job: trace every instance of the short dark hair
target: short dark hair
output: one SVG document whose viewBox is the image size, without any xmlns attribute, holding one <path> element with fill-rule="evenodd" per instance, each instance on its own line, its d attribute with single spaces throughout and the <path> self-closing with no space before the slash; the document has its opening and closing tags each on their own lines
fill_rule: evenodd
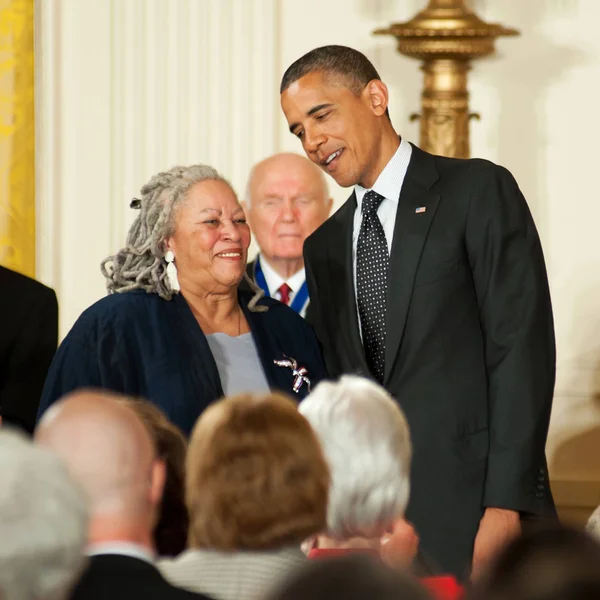
<svg viewBox="0 0 600 600">
<path fill-rule="evenodd" d="M 474 600 L 592 600 L 600 597 L 600 545 L 592 537 L 581 531 L 570 527 L 547 523 L 527 531 L 504 548 L 474 588 L 470 598 Z"/>
<path fill-rule="evenodd" d="M 159 516 L 153 534 L 154 543 L 159 556 L 176 556 L 186 549 L 189 524 L 189 519 L 185 499 L 185 464 L 187 449 L 187 441 L 184 435 L 178 427 L 169 421 L 165 413 L 155 405 L 148 401 L 140 398 L 124 397 L 120 399 L 136 413 L 146 427 L 156 447 L 157 456 L 164 461 L 166 470 L 166 478 L 160 507 Z"/>
<path fill-rule="evenodd" d="M 284 92 L 292 83 L 313 72 L 321 72 L 333 78 L 341 79 L 346 87 L 358 95 L 365 86 L 372 80 L 382 80 L 374 66 L 365 55 L 354 49 L 345 46 L 329 45 L 314 49 L 295 61 L 284 73 L 280 87 L 280 93 Z"/>
<path fill-rule="evenodd" d="M 367 598 L 371 600 L 430 600 L 430 593 L 413 577 L 407 573 L 393 570 L 375 557 L 365 553 L 356 552 L 341 556 L 308 561 L 306 566 L 295 572 L 271 593 L 267 600 L 303 600 L 307 598 L 314 600 L 363 600 Z"/>
</svg>

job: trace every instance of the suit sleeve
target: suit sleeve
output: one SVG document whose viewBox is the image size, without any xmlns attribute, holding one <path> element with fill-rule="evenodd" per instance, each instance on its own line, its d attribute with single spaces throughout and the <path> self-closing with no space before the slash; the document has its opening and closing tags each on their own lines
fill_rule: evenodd
<svg viewBox="0 0 600 600">
<path fill-rule="evenodd" d="M 539 238 L 526 202 L 512 175 L 505 169 L 490 165 L 484 171 L 484 183 L 471 196 L 466 231 L 467 248 L 480 311 L 480 317 L 484 338 L 488 385 L 490 443 L 487 476 L 483 502 L 484 506 L 511 509 L 526 513 L 540 513 L 544 505 L 544 490 L 547 485 L 545 469 L 545 450 L 555 378 L 555 345 L 552 309 L 545 265 Z"/>
<path fill-rule="evenodd" d="M 60 345 L 48 372 L 41 399 L 37 416 L 38 421 L 47 409 L 64 395 L 79 388 L 86 387 L 104 387 L 98 364 L 98 346 L 95 328 L 84 319 L 80 318 Z"/>
<path fill-rule="evenodd" d="M 305 242 L 304 249 L 304 256 L 305 274 L 309 295 L 309 302 L 305 319 L 311 326 L 317 341 L 320 352 L 326 366 L 329 371 L 328 358 L 325 352 L 327 345 L 327 332 L 323 322 L 324 317 L 323 313 L 325 307 L 321 304 L 322 300 L 317 286 L 315 274 L 315 255 L 317 243 L 314 238 L 310 238 Z"/>
<path fill-rule="evenodd" d="M 305 274 L 309 295 L 309 303 L 306 314 L 306 319 L 316 331 L 319 312 L 318 292 L 314 275 L 313 267 L 313 263 L 311 259 L 311 252 L 310 248 L 311 244 L 310 240 L 306 240 L 303 250 L 303 254 L 305 270 Z"/>
<path fill-rule="evenodd" d="M 311 385 L 312 389 L 322 380 L 327 378 L 328 375 L 325 363 L 323 359 L 322 349 L 311 325 L 303 321 L 303 326 L 305 334 L 306 345 L 308 349 L 309 356 L 313 357 L 313 365 L 311 379 Z"/>
<path fill-rule="evenodd" d="M 10 356 L 5 384 L 0 391 L 0 405 L 2 409 L 3 423 L 15 425 L 31 433 L 34 428 L 41 395 L 47 373 L 58 344 L 58 306 L 55 292 L 47 287 L 36 289 L 35 300 L 27 312 Z"/>
<path fill-rule="evenodd" d="M 48 371 L 37 416 L 38 421 L 46 410 L 64 395 L 81 388 L 94 388 L 110 390 L 122 393 L 137 393 L 139 389 L 136 370 L 131 368 L 130 349 L 125 340 L 124 332 L 126 325 L 117 314 L 110 311 L 103 313 L 85 311 L 79 318 L 61 344 Z"/>
</svg>

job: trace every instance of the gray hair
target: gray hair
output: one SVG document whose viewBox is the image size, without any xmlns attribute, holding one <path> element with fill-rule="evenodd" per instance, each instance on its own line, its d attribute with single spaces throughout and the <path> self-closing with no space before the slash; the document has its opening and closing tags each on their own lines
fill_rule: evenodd
<svg viewBox="0 0 600 600">
<path fill-rule="evenodd" d="M 165 300 L 170 300 L 175 292 L 170 286 L 167 271 L 165 240 L 174 233 L 176 209 L 186 198 L 188 192 L 195 184 L 210 180 L 222 181 L 231 187 L 230 183 L 213 168 L 205 165 L 194 165 L 190 166 L 177 166 L 153 176 L 141 189 L 141 198 L 133 200 L 131 206 L 141 211 L 132 224 L 127 235 L 126 246 L 114 255 L 108 257 L 101 262 L 101 270 L 107 282 L 107 292 L 112 293 L 120 293 L 135 290 L 144 290 L 148 293 L 155 293 Z M 265 307 L 256 307 L 256 303 L 264 293 L 253 283 L 249 282 L 255 294 L 250 304 L 251 311 Z"/>
<path fill-rule="evenodd" d="M 0 431 L 0 597 L 4 600 L 40 600 L 65 598 L 85 565 L 84 549 L 87 542 L 88 512 L 84 493 L 70 476 L 59 458 L 47 450 L 34 445 L 20 433 L 4 428 Z"/>
<path fill-rule="evenodd" d="M 597 507 L 589 518 L 586 525 L 586 531 L 598 541 L 600 542 L 600 506 Z"/>
<path fill-rule="evenodd" d="M 369 380 L 355 376 L 344 376 L 337 382 L 323 382 L 299 405 L 299 410 L 311 424 L 320 440 L 331 471 L 331 485 L 328 510 L 328 533 L 339 540 L 359 536 L 368 537 L 380 534 L 404 513 L 409 498 L 411 450 L 409 426 L 401 409 L 384 388 Z"/>
</svg>

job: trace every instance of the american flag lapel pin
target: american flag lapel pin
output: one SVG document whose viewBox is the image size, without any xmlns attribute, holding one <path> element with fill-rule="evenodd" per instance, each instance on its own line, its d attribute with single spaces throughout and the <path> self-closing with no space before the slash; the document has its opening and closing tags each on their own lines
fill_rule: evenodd
<svg viewBox="0 0 600 600">
<path fill-rule="evenodd" d="M 420 206 L 422 207 L 418 207 L 415 209 L 415 213 L 418 214 L 425 213 L 426 211 L 426 206 Z"/>
</svg>

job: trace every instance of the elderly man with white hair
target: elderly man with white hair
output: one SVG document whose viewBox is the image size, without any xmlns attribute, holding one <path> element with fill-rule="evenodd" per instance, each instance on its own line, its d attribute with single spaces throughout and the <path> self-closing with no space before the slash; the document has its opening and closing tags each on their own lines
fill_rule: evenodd
<svg viewBox="0 0 600 600">
<path fill-rule="evenodd" d="M 15 431 L 5 428 L 0 430 L 0 599 L 5 600 L 59 600 L 69 597 L 72 587 L 85 565 L 84 550 L 87 538 L 88 510 L 84 493 L 71 477 L 60 459 L 48 451 L 35 446 L 23 436 Z"/>
<path fill-rule="evenodd" d="M 294 153 L 278 153 L 263 160 L 253 167 L 248 178 L 244 208 L 254 236 L 260 250 L 255 259 L 248 264 L 247 274 L 266 294 L 288 305 L 303 317 L 307 314 L 309 302 L 303 255 L 304 242 L 329 216 L 333 203 L 323 171 L 305 157 Z"/>
<path fill-rule="evenodd" d="M 412 526 L 403 518 L 410 494 L 410 470 L 412 451 L 409 427 L 403 411 L 384 388 L 373 381 L 355 376 L 344 376 L 337 382 L 321 382 L 299 406 L 299 410 L 310 423 L 319 439 L 330 468 L 331 480 L 327 519 L 327 531 L 307 542 L 309 558 L 325 558 L 349 552 L 362 551 L 380 555 L 393 566 L 412 569 L 415 574 L 427 577 L 422 581 L 437 597 L 456 598 L 463 592 L 453 576 L 438 576 L 437 570 L 419 548 L 419 539 Z"/>
</svg>

